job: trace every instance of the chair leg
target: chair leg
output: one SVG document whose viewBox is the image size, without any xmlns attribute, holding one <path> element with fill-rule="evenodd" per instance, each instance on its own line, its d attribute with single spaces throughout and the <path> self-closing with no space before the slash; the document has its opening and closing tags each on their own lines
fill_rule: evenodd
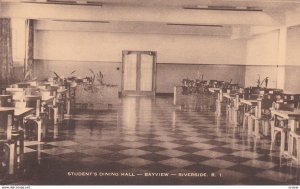
<svg viewBox="0 0 300 189">
<path fill-rule="evenodd" d="M 67 115 L 70 115 L 71 111 L 71 102 L 69 98 L 67 101 Z"/>
<path fill-rule="evenodd" d="M 255 132 L 255 137 L 258 138 L 260 138 L 259 130 L 260 128 L 260 120 L 256 119 L 255 120 L 255 126 L 254 130 L 255 128 L 254 134 Z"/>
<path fill-rule="evenodd" d="M 284 132 L 281 132 L 281 140 L 280 149 L 280 153 L 284 153 L 285 147 L 285 139 L 286 137 Z"/>
<path fill-rule="evenodd" d="M 37 141 L 40 142 L 41 142 L 42 134 L 42 122 L 43 121 L 39 120 L 37 122 L 36 120 L 37 126 Z"/>
<path fill-rule="evenodd" d="M 251 117 L 249 115 L 248 120 L 248 135 L 252 135 L 253 127 L 253 122 L 251 121 L 253 121 Z"/>
<path fill-rule="evenodd" d="M 248 120 L 248 116 L 244 114 L 243 119 L 243 129 L 246 129 L 246 124 Z"/>
<path fill-rule="evenodd" d="M 58 109 L 56 106 L 54 109 L 53 107 L 54 113 L 54 117 L 53 115 L 54 119 L 54 124 L 57 124 L 58 122 Z"/>
<path fill-rule="evenodd" d="M 13 136 L 13 140 L 15 140 L 16 144 L 15 149 L 16 147 L 16 163 L 20 163 L 23 162 L 24 146 L 24 132 L 25 131 L 21 130 L 19 131 L 18 131 L 17 135 Z"/>
<path fill-rule="evenodd" d="M 19 163 L 23 162 L 24 147 L 24 131 L 20 130 L 22 131 L 19 131 L 19 153 L 18 158 L 19 156 L 18 160 L 19 158 Z"/>
<path fill-rule="evenodd" d="M 8 172 L 9 174 L 13 174 L 14 172 L 15 156 L 15 145 L 14 143 L 10 143 L 9 146 L 9 162 L 8 164 L 9 168 Z"/>
<path fill-rule="evenodd" d="M 270 121 L 271 129 L 271 141 L 273 141 L 275 137 L 275 124 L 274 120 L 272 120 Z"/>
</svg>

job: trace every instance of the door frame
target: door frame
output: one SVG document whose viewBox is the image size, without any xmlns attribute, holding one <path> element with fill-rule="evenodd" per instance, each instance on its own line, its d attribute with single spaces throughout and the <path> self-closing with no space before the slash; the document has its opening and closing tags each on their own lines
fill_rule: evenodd
<svg viewBox="0 0 300 189">
<path fill-rule="evenodd" d="M 156 92 L 156 78 L 157 66 L 156 68 L 157 60 L 157 52 L 155 51 L 146 51 L 128 50 L 123 50 L 122 53 L 122 83 L 121 81 L 122 96 L 130 95 L 145 96 L 155 96 Z M 132 53 L 137 54 L 137 70 L 136 77 L 137 75 L 136 82 L 136 90 L 134 91 L 125 91 L 124 88 L 124 69 L 125 55 L 130 54 Z M 152 82 L 152 91 L 140 91 L 140 86 L 141 70 L 140 72 L 141 66 L 141 55 L 144 54 L 153 55 L 153 59 Z"/>
</svg>

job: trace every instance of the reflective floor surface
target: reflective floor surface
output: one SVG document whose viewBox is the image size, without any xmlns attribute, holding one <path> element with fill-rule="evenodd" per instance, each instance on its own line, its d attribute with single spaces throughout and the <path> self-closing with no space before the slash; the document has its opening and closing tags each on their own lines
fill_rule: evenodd
<svg viewBox="0 0 300 189">
<path fill-rule="evenodd" d="M 217 119 L 212 111 L 193 112 L 176 109 L 172 104 L 172 98 L 160 97 L 154 99 L 143 97 L 128 97 L 123 99 L 120 107 L 114 109 L 98 111 L 87 110 L 78 112 L 67 119 L 61 124 L 51 129 L 45 142 L 38 143 L 33 141 L 25 143 L 24 167 L 12 176 L 5 175 L 1 180 L 2 184 L 58 185 L 71 184 L 75 185 L 130 184 L 198 184 L 202 185 L 211 184 L 215 185 L 222 184 L 256 185 L 299 184 L 299 170 L 280 157 L 278 150 L 270 151 L 270 139 L 255 140 L 247 135 L 247 131 L 228 125 L 223 117 Z"/>
</svg>

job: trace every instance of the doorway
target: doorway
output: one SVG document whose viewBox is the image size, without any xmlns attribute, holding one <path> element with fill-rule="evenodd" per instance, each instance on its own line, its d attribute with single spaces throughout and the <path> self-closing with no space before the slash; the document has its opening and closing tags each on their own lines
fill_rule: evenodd
<svg viewBox="0 0 300 189">
<path fill-rule="evenodd" d="M 123 51 L 122 54 L 122 95 L 127 96 L 125 95 L 140 96 L 155 96 L 156 86 L 156 65 L 157 53 L 154 51 Z"/>
</svg>

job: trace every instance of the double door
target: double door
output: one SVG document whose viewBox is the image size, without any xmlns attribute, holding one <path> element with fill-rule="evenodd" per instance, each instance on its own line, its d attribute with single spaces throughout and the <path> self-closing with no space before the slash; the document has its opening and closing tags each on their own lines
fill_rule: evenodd
<svg viewBox="0 0 300 189">
<path fill-rule="evenodd" d="M 156 52 L 152 51 L 123 51 L 122 64 L 122 95 L 136 95 L 155 96 L 155 88 L 156 66 Z"/>
</svg>

